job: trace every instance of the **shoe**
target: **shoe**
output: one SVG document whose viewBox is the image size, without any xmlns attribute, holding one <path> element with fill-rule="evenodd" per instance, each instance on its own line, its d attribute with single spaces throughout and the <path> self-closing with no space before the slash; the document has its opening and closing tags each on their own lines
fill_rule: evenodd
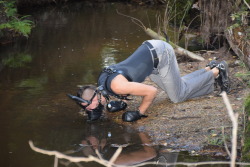
<svg viewBox="0 0 250 167">
<path fill-rule="evenodd" d="M 215 60 L 213 60 L 209 62 L 206 66 L 206 67 L 210 67 L 210 69 L 212 69 L 218 65 L 219 63 Z"/>
<path fill-rule="evenodd" d="M 230 85 L 229 74 L 228 63 L 227 65 L 226 61 L 222 61 L 216 66 L 219 70 L 219 75 L 217 79 L 216 79 L 221 89 L 221 92 L 224 91 L 227 93 L 229 93 L 230 89 Z"/>
</svg>

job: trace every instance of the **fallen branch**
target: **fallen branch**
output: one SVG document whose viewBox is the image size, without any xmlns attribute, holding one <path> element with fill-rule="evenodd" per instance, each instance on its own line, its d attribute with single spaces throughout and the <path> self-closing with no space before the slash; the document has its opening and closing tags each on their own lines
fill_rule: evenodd
<svg viewBox="0 0 250 167">
<path fill-rule="evenodd" d="M 176 53 L 181 55 L 185 55 L 191 58 L 197 60 L 202 61 L 206 60 L 204 58 L 198 55 L 183 48 L 173 43 L 174 42 L 169 41 L 168 43 L 174 48 Z M 155 32 L 151 29 L 149 28 L 147 28 L 143 31 L 145 31 L 145 33 L 154 39 L 158 39 L 161 40 L 166 41 L 166 38 L 162 37 L 162 36 Z"/>
<path fill-rule="evenodd" d="M 121 13 L 117 11 L 117 13 L 120 15 L 130 18 L 132 21 L 132 22 L 136 24 L 144 30 L 144 32 L 152 38 L 154 39 L 158 39 L 161 40 L 166 41 L 166 38 L 160 35 L 151 29 L 150 28 L 146 28 L 146 27 L 139 19 L 129 16 L 126 15 Z M 189 57 L 195 60 L 202 61 L 206 60 L 202 57 L 181 47 L 177 45 L 170 41 L 167 42 L 174 48 L 176 53 L 180 55 L 184 55 Z"/>
</svg>

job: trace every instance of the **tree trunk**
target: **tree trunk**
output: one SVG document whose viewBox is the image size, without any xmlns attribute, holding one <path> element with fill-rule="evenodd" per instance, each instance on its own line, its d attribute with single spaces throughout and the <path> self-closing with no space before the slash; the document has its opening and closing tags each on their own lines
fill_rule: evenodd
<svg viewBox="0 0 250 167">
<path fill-rule="evenodd" d="M 229 29 L 225 31 L 225 37 L 226 37 L 229 44 L 231 48 L 234 52 L 240 59 L 240 60 L 244 62 L 249 71 L 250 69 L 250 44 L 249 40 L 243 38 L 247 36 L 246 31 L 243 27 L 238 27 L 234 29 Z"/>
<path fill-rule="evenodd" d="M 207 46 L 216 46 L 215 39 L 217 39 L 217 43 L 223 38 L 223 34 L 225 29 L 229 26 L 231 25 L 231 20 L 230 15 L 235 9 L 236 4 L 235 0 L 199 0 L 198 3 L 199 10 L 201 11 L 201 35 L 204 41 Z"/>
<path fill-rule="evenodd" d="M 199 9 L 202 13 L 201 18 L 202 18 L 201 29 L 201 35 L 207 45 L 214 45 L 213 41 L 226 39 L 228 42 L 231 48 L 238 57 L 245 63 L 246 67 L 250 70 L 250 49 L 249 34 L 247 33 L 249 30 L 249 26 L 247 22 L 249 20 L 243 21 L 243 15 L 241 15 L 241 23 L 239 20 L 235 22 L 239 25 L 234 28 L 229 28 L 230 26 L 233 27 L 233 22 L 230 16 L 234 13 L 237 13 L 240 9 L 242 13 L 242 6 L 246 5 L 249 10 L 249 5 L 245 2 L 247 1 L 237 0 L 199 0 L 198 3 Z"/>
</svg>

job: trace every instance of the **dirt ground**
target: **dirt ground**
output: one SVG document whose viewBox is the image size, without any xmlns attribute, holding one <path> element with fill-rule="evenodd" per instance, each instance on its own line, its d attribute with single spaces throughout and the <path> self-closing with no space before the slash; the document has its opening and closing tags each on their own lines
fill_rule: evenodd
<svg viewBox="0 0 250 167">
<path fill-rule="evenodd" d="M 225 138 L 226 143 L 230 148 L 231 138 L 231 130 L 232 126 L 231 121 L 228 115 L 227 110 L 222 98 L 219 94 L 219 87 L 215 89 L 214 93 L 187 101 L 175 104 L 170 101 L 162 90 L 158 88 L 158 94 L 153 104 L 147 112 L 148 116 L 134 123 L 123 123 L 121 120 L 121 113 L 112 113 L 113 119 L 120 123 L 135 127 L 140 131 L 147 132 L 151 137 L 152 143 L 158 145 L 163 145 L 174 151 L 189 151 L 194 154 L 205 154 L 223 156 L 227 155 L 224 149 L 223 138 Z M 244 119 L 243 104 L 245 97 L 249 94 L 250 90 L 242 79 L 235 76 L 236 73 L 243 73 L 247 70 L 238 62 L 240 62 L 227 48 L 223 47 L 217 51 L 206 51 L 197 53 L 204 57 L 206 61 L 200 62 L 185 61 L 179 64 L 180 69 L 182 76 L 198 69 L 204 68 L 206 64 L 215 57 L 218 61 L 225 60 L 229 63 L 231 86 L 231 91 L 228 96 L 234 111 L 239 113 L 238 147 L 240 150 L 242 134 L 244 127 Z M 131 109 L 132 110 L 138 106 L 141 99 L 133 97 L 136 98 L 132 101 L 130 106 L 127 110 Z M 145 83 L 155 85 L 148 78 Z M 184 59 L 177 56 L 178 60 Z M 224 135 L 223 132 L 222 127 L 224 127 Z"/>
</svg>

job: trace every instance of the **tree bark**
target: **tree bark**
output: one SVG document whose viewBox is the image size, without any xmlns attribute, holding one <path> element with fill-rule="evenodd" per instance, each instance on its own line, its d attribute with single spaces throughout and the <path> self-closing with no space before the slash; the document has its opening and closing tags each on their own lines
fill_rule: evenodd
<svg viewBox="0 0 250 167">
<path fill-rule="evenodd" d="M 249 71 L 250 69 L 250 44 L 249 40 L 245 40 L 244 37 L 247 36 L 245 30 L 239 27 L 234 29 L 229 29 L 225 31 L 225 36 L 231 48 L 234 52 L 240 59 L 240 60 L 244 62 Z"/>
</svg>

